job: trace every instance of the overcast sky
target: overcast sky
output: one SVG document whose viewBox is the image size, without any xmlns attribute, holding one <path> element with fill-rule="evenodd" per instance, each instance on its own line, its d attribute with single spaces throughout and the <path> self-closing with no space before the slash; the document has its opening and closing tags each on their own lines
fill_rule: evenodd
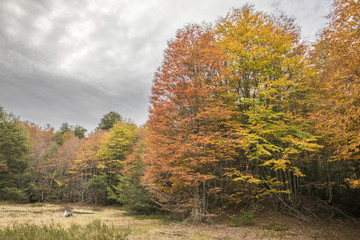
<svg viewBox="0 0 360 240">
<path fill-rule="evenodd" d="M 8 111 L 20 116 L 22 120 L 28 120 L 42 126 L 48 123 L 57 128 L 63 122 L 82 125 L 90 131 L 94 129 L 103 115 L 110 111 L 115 111 L 139 124 L 145 123 L 147 118 L 153 74 L 160 65 L 167 41 L 175 35 L 176 30 L 190 23 L 212 22 L 227 13 L 230 8 L 242 6 L 247 2 L 255 5 L 255 9 L 271 13 L 283 12 L 295 17 L 305 39 L 310 41 L 315 39 L 315 33 L 327 22 L 325 17 L 330 10 L 332 0 L 180 0 L 0 0 L 0 105 Z"/>
</svg>

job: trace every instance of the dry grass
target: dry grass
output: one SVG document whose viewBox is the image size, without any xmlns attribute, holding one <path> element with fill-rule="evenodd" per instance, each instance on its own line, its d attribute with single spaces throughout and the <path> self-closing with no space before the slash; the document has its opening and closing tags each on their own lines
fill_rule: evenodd
<svg viewBox="0 0 360 240">
<path fill-rule="evenodd" d="M 89 206 L 71 205 L 74 213 L 73 217 L 64 218 L 63 216 L 65 205 L 37 204 L 16 205 L 10 204 L 0 205 L 0 228 L 20 224 L 35 224 L 39 225 L 48 224 L 60 224 L 64 227 L 70 227 L 72 224 L 85 225 L 95 220 L 100 220 L 103 224 L 113 225 L 117 227 L 130 227 L 131 233 L 127 239 L 194 239 L 198 240 L 202 239 L 206 240 L 217 239 L 229 240 L 236 239 L 347 239 L 341 237 L 340 233 L 335 231 L 329 235 L 324 235 L 325 229 L 320 230 L 314 227 L 312 230 L 308 225 L 299 224 L 295 220 L 291 221 L 283 216 L 279 216 L 274 220 L 282 220 L 281 224 L 287 224 L 288 228 L 284 230 L 278 231 L 264 227 L 272 222 L 266 222 L 265 215 L 261 216 L 261 220 L 255 226 L 247 227 L 229 227 L 226 222 L 209 225 L 192 225 L 181 222 L 173 221 L 160 217 L 140 217 L 130 216 L 120 209 L 112 207 L 95 207 Z"/>
</svg>

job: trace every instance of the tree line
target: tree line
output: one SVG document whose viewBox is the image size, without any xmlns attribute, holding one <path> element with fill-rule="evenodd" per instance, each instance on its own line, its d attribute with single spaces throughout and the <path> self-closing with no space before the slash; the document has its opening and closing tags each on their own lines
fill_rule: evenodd
<svg viewBox="0 0 360 240">
<path fill-rule="evenodd" d="M 233 10 L 212 24 L 190 24 L 177 31 L 176 36 L 168 42 L 163 61 L 155 74 L 150 101 L 149 119 L 145 126 L 139 127 L 114 112 L 105 115 L 94 132 L 85 137 L 85 128 L 65 124 L 57 131 L 50 127 L 41 128 L 34 124 L 21 122 L 1 109 L 0 136 L 0 199 L 27 199 L 31 201 L 47 201 L 84 202 L 94 204 L 122 204 L 132 211 L 150 212 L 156 209 L 180 213 L 193 222 L 206 221 L 215 209 L 226 207 L 276 206 L 294 213 L 318 214 L 321 208 L 331 209 L 331 213 L 359 215 L 360 205 L 360 153 L 360 51 L 360 3 L 356 0 L 335 0 L 328 24 L 322 28 L 315 43 L 309 44 L 301 40 L 299 28 L 293 19 L 283 14 L 276 16 L 257 11 L 250 4 Z"/>
</svg>

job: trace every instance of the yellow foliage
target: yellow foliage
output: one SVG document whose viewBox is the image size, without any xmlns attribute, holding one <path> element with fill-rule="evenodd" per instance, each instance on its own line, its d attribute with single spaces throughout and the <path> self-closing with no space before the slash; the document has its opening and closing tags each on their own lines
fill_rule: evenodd
<svg viewBox="0 0 360 240">
<path fill-rule="evenodd" d="M 360 187 L 360 179 L 356 179 L 355 181 L 355 179 L 351 179 L 348 178 L 344 180 L 350 185 L 350 188 L 355 189 L 359 189 Z"/>
<path fill-rule="evenodd" d="M 55 179 L 54 180 L 60 188 L 62 186 L 65 184 Z"/>
</svg>

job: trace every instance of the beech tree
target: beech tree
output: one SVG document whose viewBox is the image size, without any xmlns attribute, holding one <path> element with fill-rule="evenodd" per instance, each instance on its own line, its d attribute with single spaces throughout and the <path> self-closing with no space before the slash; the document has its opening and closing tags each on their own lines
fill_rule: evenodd
<svg viewBox="0 0 360 240">
<path fill-rule="evenodd" d="M 245 152 L 240 160 L 242 163 L 239 169 L 234 170 L 234 180 L 248 188 L 248 184 L 264 186 L 252 193 L 256 197 L 270 193 L 278 197 L 283 194 L 287 194 L 291 203 L 298 205 L 300 200 L 299 196 L 301 191 L 300 180 L 304 175 L 298 165 L 306 154 L 315 151 L 320 148 L 315 137 L 307 131 L 303 117 L 301 105 L 301 89 L 302 80 L 307 78 L 307 67 L 305 47 L 299 40 L 299 32 L 293 20 L 285 16 L 273 17 L 261 12 L 256 12 L 252 6 L 247 5 L 239 9 L 234 9 L 225 17 L 218 21 L 217 26 L 218 42 L 225 53 L 228 72 L 227 76 L 230 92 L 233 97 L 238 120 L 241 125 L 243 138 L 240 143 Z M 269 172 L 270 168 L 274 173 Z M 237 192 L 247 192 L 242 190 Z"/>
<path fill-rule="evenodd" d="M 312 58 L 317 74 L 311 83 L 314 87 L 312 96 L 313 108 L 311 114 L 311 118 L 316 134 L 320 135 L 325 146 L 324 150 L 319 157 L 324 161 L 327 184 L 328 191 L 328 202 L 332 202 L 333 190 L 334 186 L 338 188 L 337 194 L 339 199 L 344 198 L 340 196 L 344 194 L 343 186 L 345 182 L 352 188 L 359 189 L 360 185 L 360 111 L 359 105 L 360 97 L 360 2 L 356 0 L 336 0 L 333 4 L 333 10 L 329 16 L 329 21 L 328 25 L 324 27 L 318 40 L 314 47 Z M 354 190 L 350 192 L 348 189 L 347 194 L 351 194 L 347 199 L 353 199 L 359 192 Z"/>
<path fill-rule="evenodd" d="M 204 221 L 208 212 L 209 199 L 216 199 L 216 195 L 221 188 L 224 168 L 229 167 L 236 154 L 238 133 L 236 122 L 231 121 L 232 110 L 228 106 L 227 87 L 222 72 L 224 68 L 224 56 L 220 48 L 215 45 L 215 36 L 211 27 L 204 25 L 190 25 L 178 31 L 175 38 L 169 42 L 167 47 L 162 65 L 156 73 L 152 89 L 151 104 L 148 125 L 149 129 L 148 150 L 146 161 L 149 165 L 145 177 L 153 200 L 165 210 L 190 213 L 189 220 L 194 221 Z"/>
</svg>

